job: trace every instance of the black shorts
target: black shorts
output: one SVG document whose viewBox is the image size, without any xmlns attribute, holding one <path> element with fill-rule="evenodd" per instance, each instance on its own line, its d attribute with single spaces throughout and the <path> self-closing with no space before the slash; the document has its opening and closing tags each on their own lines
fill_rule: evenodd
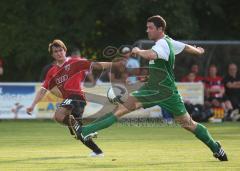
<svg viewBox="0 0 240 171">
<path fill-rule="evenodd" d="M 60 103 L 59 107 L 67 108 L 67 109 L 72 111 L 71 113 L 75 118 L 81 120 L 82 118 L 82 114 L 83 116 L 84 109 L 86 105 L 86 102 L 84 98 L 78 95 L 72 95 L 70 96 L 69 97 L 69 98 L 63 100 L 61 104 Z"/>
</svg>

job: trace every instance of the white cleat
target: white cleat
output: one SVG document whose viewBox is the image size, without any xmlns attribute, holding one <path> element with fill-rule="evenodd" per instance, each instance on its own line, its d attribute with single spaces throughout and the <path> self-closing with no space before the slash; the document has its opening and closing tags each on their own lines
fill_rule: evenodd
<svg viewBox="0 0 240 171">
<path fill-rule="evenodd" d="M 89 155 L 89 157 L 104 157 L 104 153 L 100 153 L 98 154 L 94 152 L 91 152 Z"/>
</svg>

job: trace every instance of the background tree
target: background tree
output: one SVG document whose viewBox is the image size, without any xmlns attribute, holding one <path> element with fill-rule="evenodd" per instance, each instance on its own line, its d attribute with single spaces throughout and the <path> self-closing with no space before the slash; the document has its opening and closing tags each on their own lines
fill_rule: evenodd
<svg viewBox="0 0 240 171">
<path fill-rule="evenodd" d="M 236 40 L 240 39 L 240 16 L 237 4 L 238 0 L 212 0 L 208 1 L 194 0 L 170 0 L 166 1 L 160 0 L 82 0 L 58 1 L 60 0 L 20 0 L 16 1 L 12 0 L 0 0 L 0 55 L 4 58 L 5 64 L 5 68 L 4 81 L 38 81 L 38 79 L 41 68 L 52 60 L 47 51 L 48 43 L 55 38 L 62 39 L 66 44 L 70 50 L 75 47 L 80 48 L 85 56 L 99 60 L 103 60 L 101 53 L 104 47 L 111 45 L 118 47 L 123 44 L 131 44 L 137 40 L 146 38 L 145 28 L 145 22 L 148 17 L 152 15 L 159 14 L 165 17 L 168 23 L 167 30 L 167 34 L 177 39 L 216 40 Z"/>
</svg>

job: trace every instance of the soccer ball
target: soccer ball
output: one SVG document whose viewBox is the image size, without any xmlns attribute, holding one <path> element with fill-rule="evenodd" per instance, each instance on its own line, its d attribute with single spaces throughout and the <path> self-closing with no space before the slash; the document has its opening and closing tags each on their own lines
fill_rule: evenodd
<svg viewBox="0 0 240 171">
<path fill-rule="evenodd" d="M 107 97 L 110 103 L 111 103 L 116 105 L 120 103 L 121 104 L 123 104 L 128 98 L 128 92 L 126 88 L 124 86 L 120 85 L 113 85 L 113 86 L 109 88 L 107 93 Z"/>
</svg>

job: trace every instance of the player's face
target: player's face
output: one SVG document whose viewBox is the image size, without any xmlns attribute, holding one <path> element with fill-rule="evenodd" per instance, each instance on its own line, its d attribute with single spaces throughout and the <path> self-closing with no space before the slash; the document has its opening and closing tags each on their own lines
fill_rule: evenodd
<svg viewBox="0 0 240 171">
<path fill-rule="evenodd" d="M 66 56 L 66 51 L 61 47 L 52 47 L 52 55 L 55 60 L 60 61 L 64 60 Z"/>
<path fill-rule="evenodd" d="M 146 31 L 148 35 L 148 37 L 150 40 L 154 40 L 155 41 L 159 39 L 162 33 L 162 28 L 158 28 L 157 30 L 157 28 L 154 24 L 153 22 L 147 22 L 147 29 Z"/>
</svg>

